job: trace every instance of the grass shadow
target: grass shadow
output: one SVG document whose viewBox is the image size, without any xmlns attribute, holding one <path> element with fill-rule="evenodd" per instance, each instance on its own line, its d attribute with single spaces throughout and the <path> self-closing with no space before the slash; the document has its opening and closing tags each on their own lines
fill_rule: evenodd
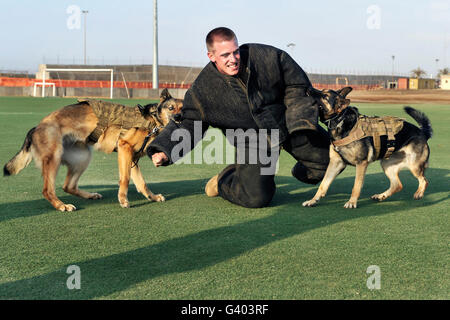
<svg viewBox="0 0 450 320">
<path fill-rule="evenodd" d="M 13 219 L 28 217 L 51 213 L 56 211 L 47 200 L 43 198 L 25 201 L 4 203 L 0 203 L 0 222 Z M 115 204 L 120 207 L 117 196 L 119 187 L 116 185 L 81 185 L 79 188 L 91 192 L 97 192 L 102 195 L 102 199 L 96 200 L 83 199 L 69 194 L 58 195 L 59 199 L 65 203 L 74 204 L 79 212 L 84 210 L 95 204 L 108 205 Z M 167 201 L 175 198 L 179 198 L 188 195 L 199 194 L 203 192 L 192 190 L 194 186 L 204 184 L 208 181 L 202 178 L 197 180 L 189 180 L 170 182 L 151 183 L 147 184 L 151 191 L 157 194 L 161 193 L 165 196 Z M 146 200 L 144 196 L 138 193 L 134 185 L 130 184 L 128 198 L 130 202 L 131 208 L 143 206 L 152 202 Z M 145 201 L 141 203 L 135 203 L 143 200 Z"/>
<path fill-rule="evenodd" d="M 290 177 L 282 176 L 276 178 L 278 197 L 275 197 L 271 205 L 274 206 L 282 205 L 286 203 L 301 203 L 312 198 L 315 194 L 320 184 L 314 185 L 306 185 Z M 366 174 L 361 194 L 358 203 L 365 204 L 367 201 L 369 205 L 378 203 L 370 199 L 372 195 L 385 191 L 389 186 L 389 181 L 385 174 L 381 172 L 379 173 Z M 350 198 L 352 189 L 354 182 L 354 176 L 341 177 L 339 175 L 331 185 L 325 197 L 320 201 L 319 206 L 326 205 L 329 199 L 338 199 L 342 202 L 342 206 Z M 450 170 L 444 169 L 430 168 L 426 170 L 426 177 L 430 183 L 425 193 L 423 201 L 426 201 L 427 196 L 437 193 L 444 192 L 448 192 L 448 185 L 450 185 Z M 418 181 L 409 171 L 405 170 L 400 172 L 399 177 L 403 185 L 403 190 L 395 194 L 385 201 L 411 201 L 418 186 Z M 346 170 L 354 170 L 354 168 L 350 168 Z"/>
<path fill-rule="evenodd" d="M 144 281 L 170 274 L 187 272 L 206 268 L 277 241 L 301 234 L 307 231 L 362 217 L 382 215 L 404 210 L 417 204 L 407 199 L 400 206 L 396 200 L 381 206 L 371 205 L 371 210 L 353 210 L 337 209 L 334 200 L 350 196 L 336 191 L 342 190 L 341 185 L 351 189 L 353 177 L 338 179 L 335 191 L 330 191 L 330 201 L 324 204 L 333 210 L 315 210 L 315 208 L 303 208 L 298 203 L 304 195 L 316 191 L 311 189 L 299 195 L 290 193 L 303 189 L 292 177 L 279 177 L 277 182 L 285 184 L 280 191 L 273 205 L 276 209 L 274 214 L 255 220 L 243 222 L 228 226 L 223 226 L 168 240 L 138 249 L 85 261 L 75 261 L 71 264 L 79 266 L 82 274 L 82 290 L 68 290 L 66 286 L 68 275 L 65 268 L 31 278 L 0 284 L 0 299 L 86 299 L 99 298 L 125 290 Z M 172 191 L 174 196 L 184 196 L 194 184 L 203 184 L 205 180 L 193 180 L 190 181 L 158 183 L 158 191 Z M 432 169 L 428 171 L 430 179 L 447 177 L 450 170 Z M 382 174 L 369 174 L 366 180 L 368 185 L 379 184 Z M 434 193 L 447 192 L 446 184 L 442 182 L 441 187 L 431 187 L 427 194 Z M 448 194 L 440 199 L 424 201 L 421 206 L 429 206 L 448 199 Z M 369 206 L 370 199 L 362 199 L 363 206 Z M 185 187 L 180 189 L 180 183 Z"/>
</svg>

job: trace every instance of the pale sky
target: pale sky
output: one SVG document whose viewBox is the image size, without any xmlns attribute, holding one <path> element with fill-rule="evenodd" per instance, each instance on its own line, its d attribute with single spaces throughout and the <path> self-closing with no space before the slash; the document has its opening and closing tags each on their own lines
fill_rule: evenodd
<svg viewBox="0 0 450 320">
<path fill-rule="evenodd" d="M 208 62 L 204 39 L 209 30 L 218 26 L 226 26 L 234 30 L 241 44 L 251 42 L 270 44 L 287 51 L 308 72 L 334 73 L 339 72 L 391 74 L 393 67 L 396 74 L 408 74 L 413 69 L 419 66 L 429 74 L 435 75 L 437 68 L 450 67 L 450 0 L 271 0 L 235 0 L 217 1 L 195 0 L 158 0 L 159 36 L 159 63 L 202 67 Z M 87 10 L 87 54 L 89 62 L 120 64 L 151 64 L 153 57 L 153 0 L 67 0 L 0 0 L 0 70 L 27 70 L 36 72 L 39 63 L 70 63 L 83 61 L 83 15 L 77 15 L 77 10 Z M 287 48 L 288 43 L 294 43 L 295 47 Z"/>
</svg>

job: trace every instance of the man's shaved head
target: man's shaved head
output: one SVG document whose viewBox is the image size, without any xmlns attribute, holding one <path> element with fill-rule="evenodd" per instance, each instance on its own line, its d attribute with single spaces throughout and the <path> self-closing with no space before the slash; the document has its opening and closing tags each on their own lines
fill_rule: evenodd
<svg viewBox="0 0 450 320">
<path fill-rule="evenodd" d="M 235 39 L 236 39 L 237 42 L 237 38 L 235 34 L 231 29 L 224 27 L 219 27 L 210 31 L 207 35 L 206 40 L 206 45 L 209 53 L 213 51 L 213 43 L 216 41 L 231 41 Z"/>
</svg>

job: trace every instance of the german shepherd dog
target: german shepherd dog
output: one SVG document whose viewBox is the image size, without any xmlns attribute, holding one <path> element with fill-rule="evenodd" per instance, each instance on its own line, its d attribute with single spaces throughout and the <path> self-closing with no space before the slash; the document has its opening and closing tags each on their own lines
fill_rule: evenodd
<svg viewBox="0 0 450 320">
<path fill-rule="evenodd" d="M 428 165 L 430 151 L 427 141 L 432 135 L 431 123 L 425 114 L 410 107 L 405 107 L 404 110 L 419 124 L 420 128 L 399 118 L 389 117 L 401 124 L 401 129 L 395 134 L 390 156 L 383 158 L 383 151 L 387 153 L 387 136 L 380 136 L 381 153 L 378 157 L 374 142 L 375 137 L 368 136 L 361 139 L 352 141 L 347 138 L 357 123 L 358 119 L 366 116 L 360 115 L 357 108 L 349 106 L 350 100 L 345 97 L 353 89 L 349 86 L 337 91 L 310 89 L 310 95 L 315 97 L 320 106 L 320 120 L 327 124 L 328 129 L 331 140 L 330 151 L 330 161 L 323 179 L 318 190 L 312 199 L 303 203 L 305 207 L 315 206 L 321 198 L 325 196 L 329 187 L 333 181 L 345 168 L 349 164 L 356 167 L 356 175 L 351 197 L 344 207 L 349 208 L 357 208 L 357 203 L 363 184 L 365 174 L 368 164 L 381 158 L 381 167 L 390 181 L 390 187 L 382 193 L 373 195 L 371 199 L 379 201 L 383 201 L 395 193 L 401 191 L 403 187 L 398 175 L 400 169 L 407 167 L 418 180 L 420 185 L 414 195 L 414 199 L 421 199 L 429 183 L 423 174 Z M 349 143 L 336 147 L 335 143 L 344 139 Z M 379 117 L 373 117 L 378 121 Z"/>
<path fill-rule="evenodd" d="M 181 111 L 183 100 L 173 98 L 166 88 L 161 94 L 159 103 L 132 108 L 94 100 L 94 102 L 106 105 L 105 115 L 98 116 L 95 112 L 89 101 L 81 101 L 76 104 L 66 106 L 50 114 L 41 120 L 39 124 L 28 132 L 21 150 L 4 166 L 4 176 L 16 175 L 34 159 L 37 167 L 41 169 L 44 182 L 42 195 L 59 211 L 76 211 L 75 205 L 63 203 L 55 194 L 55 177 L 61 164 L 68 166 L 68 171 L 63 187 L 65 192 L 87 199 L 98 199 L 102 198 L 101 194 L 88 192 L 78 189 L 78 180 L 90 163 L 92 147 L 107 152 L 118 151 L 119 183 L 118 199 L 121 206 L 125 208 L 130 207 L 127 197 L 130 175 L 138 191 L 151 201 L 166 201 L 161 194 L 154 195 L 147 187 L 138 165 L 138 160 L 145 154 L 145 150 L 157 134 L 157 130 L 162 128 Z M 148 127 L 135 127 L 131 124 L 129 128 L 113 125 L 105 125 L 98 137 L 92 141 L 92 133 L 98 128 L 98 124 L 111 116 L 108 112 L 112 106 L 119 106 L 119 111 L 131 110 L 136 117 L 146 121 Z"/>
</svg>

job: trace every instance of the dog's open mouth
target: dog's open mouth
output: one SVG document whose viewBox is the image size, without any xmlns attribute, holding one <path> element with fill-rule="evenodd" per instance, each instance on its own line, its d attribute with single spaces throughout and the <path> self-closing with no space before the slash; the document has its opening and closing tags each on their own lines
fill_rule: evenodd
<svg viewBox="0 0 450 320">
<path fill-rule="evenodd" d="M 348 107 L 350 103 L 350 99 L 346 99 L 347 94 L 352 91 L 352 87 L 345 87 L 339 90 L 335 91 L 330 89 L 320 90 L 311 87 L 307 89 L 307 94 L 315 98 L 319 105 L 319 118 L 321 122 L 326 122 L 336 117 Z"/>
</svg>

